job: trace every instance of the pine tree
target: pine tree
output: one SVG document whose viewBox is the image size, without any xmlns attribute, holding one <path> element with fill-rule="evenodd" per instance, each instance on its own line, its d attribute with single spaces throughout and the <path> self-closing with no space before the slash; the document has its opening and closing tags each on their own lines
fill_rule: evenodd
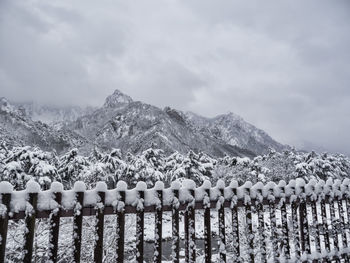
<svg viewBox="0 0 350 263">
<path fill-rule="evenodd" d="M 62 156 L 59 160 L 58 168 L 58 172 L 60 177 L 60 181 L 66 186 L 70 188 L 73 186 L 74 182 L 78 181 L 83 179 L 83 175 L 87 170 L 87 169 L 90 165 L 86 157 L 85 157 L 78 155 L 78 149 L 74 148 Z"/>
</svg>

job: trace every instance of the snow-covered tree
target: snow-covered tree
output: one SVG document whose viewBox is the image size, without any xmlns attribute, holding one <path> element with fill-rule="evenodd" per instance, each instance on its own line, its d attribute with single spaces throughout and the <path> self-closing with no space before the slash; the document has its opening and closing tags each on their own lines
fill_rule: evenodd
<svg viewBox="0 0 350 263">
<path fill-rule="evenodd" d="M 175 153 L 168 158 L 166 160 L 167 178 L 171 178 L 171 181 L 182 178 L 193 179 L 197 184 L 201 184 L 205 180 L 209 179 L 212 175 L 212 171 L 216 162 L 216 161 L 205 154 L 201 153 L 197 154 L 192 151 L 190 151 L 187 156 L 183 156 L 177 153 Z"/>
<path fill-rule="evenodd" d="M 109 186 L 113 188 L 120 179 L 127 171 L 127 166 L 126 162 L 122 159 L 122 155 L 120 149 L 114 149 L 109 153 L 106 154 L 99 152 L 95 149 L 92 159 L 92 163 L 88 171 L 84 173 L 84 179 L 90 183 L 94 183 L 98 181 L 105 181 Z"/>
<path fill-rule="evenodd" d="M 58 167 L 58 171 L 60 178 L 59 178 L 62 183 L 68 187 L 72 187 L 75 181 L 82 180 L 84 172 L 86 173 L 86 169 L 90 166 L 90 164 L 86 157 L 78 155 L 78 149 L 74 148 L 62 156 L 59 160 Z"/>
<path fill-rule="evenodd" d="M 177 152 L 176 152 L 165 158 L 165 162 L 164 166 L 165 172 L 165 183 L 168 187 L 171 183 L 171 182 L 179 178 L 185 178 L 186 176 L 186 171 L 183 166 L 183 164 L 185 157 L 181 154 Z"/>
<path fill-rule="evenodd" d="M 126 181 L 133 186 L 139 181 L 145 181 L 150 188 L 156 181 L 164 179 L 164 152 L 159 149 L 153 149 L 151 148 L 146 150 L 139 155 L 134 156 L 129 154 L 127 158 L 129 167 L 128 166 L 126 174 L 122 176 L 122 179 Z"/>
<path fill-rule="evenodd" d="M 6 156 L 2 161 L 2 179 L 10 182 L 14 185 L 16 189 L 22 189 L 28 180 L 33 179 L 39 183 L 44 189 L 48 188 L 52 181 L 56 180 L 57 176 L 57 170 L 54 165 L 55 161 L 55 155 L 49 152 L 45 152 L 37 148 L 32 148 L 28 146 L 26 147 L 16 147 L 11 150 L 7 150 Z"/>
</svg>

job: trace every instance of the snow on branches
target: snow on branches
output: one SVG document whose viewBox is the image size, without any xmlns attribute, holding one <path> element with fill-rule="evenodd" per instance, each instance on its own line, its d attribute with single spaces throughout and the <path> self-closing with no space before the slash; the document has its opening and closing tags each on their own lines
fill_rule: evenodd
<svg viewBox="0 0 350 263">
<path fill-rule="evenodd" d="M 350 173 L 350 159 L 344 155 L 334 154 L 303 153 L 294 151 L 287 151 L 281 152 L 271 151 L 266 155 L 258 156 L 253 159 L 227 156 L 219 159 L 215 159 L 203 153 L 196 153 L 191 151 L 186 155 L 177 152 L 165 157 L 163 150 L 151 148 L 137 155 L 129 153 L 123 155 L 120 150 L 114 149 L 107 153 L 94 149 L 90 156 L 80 155 L 77 149 L 73 149 L 59 157 L 53 152 L 46 152 L 34 147 L 14 147 L 9 149 L 3 143 L 0 148 L 0 180 L 10 182 L 16 190 L 24 189 L 27 182 L 33 180 L 39 183 L 42 189 L 48 189 L 50 184 L 55 181 L 61 182 L 67 188 L 71 188 L 77 180 L 84 181 L 89 189 L 93 188 L 98 181 L 106 181 L 108 188 L 114 188 L 121 179 L 133 188 L 140 181 L 144 181 L 150 189 L 156 181 L 163 181 L 166 187 L 170 186 L 171 182 L 175 180 L 183 181 L 190 178 L 198 185 L 207 180 L 214 184 L 220 179 L 227 183 L 236 180 L 240 183 L 251 181 L 251 183 L 272 181 L 277 182 L 281 180 L 290 181 L 291 179 L 302 178 L 306 181 L 314 180 L 341 179 L 346 178 Z"/>
</svg>

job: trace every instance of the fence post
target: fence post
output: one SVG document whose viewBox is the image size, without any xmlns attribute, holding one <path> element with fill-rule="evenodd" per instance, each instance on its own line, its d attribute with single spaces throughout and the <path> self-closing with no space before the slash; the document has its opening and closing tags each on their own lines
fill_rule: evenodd
<svg viewBox="0 0 350 263">
<path fill-rule="evenodd" d="M 57 262 L 58 246 L 59 231 L 60 225 L 60 217 L 61 205 L 63 186 L 62 184 L 57 182 L 53 182 L 51 185 L 51 191 L 54 197 L 54 201 L 57 203 L 57 207 L 53 210 L 52 211 L 49 218 L 49 244 L 50 242 L 49 249 L 49 257 L 50 261 L 54 263 Z"/>
<path fill-rule="evenodd" d="M 231 203 L 232 223 L 232 234 L 233 254 L 233 258 L 234 262 L 240 262 L 240 256 L 239 235 L 239 231 L 238 210 L 238 198 L 237 193 L 238 183 L 237 181 L 233 181 L 230 183 L 230 187 L 232 192 Z"/>
<path fill-rule="evenodd" d="M 136 186 L 136 190 L 138 193 L 138 198 L 139 198 L 136 209 L 137 210 L 136 217 L 136 250 L 137 248 L 136 257 L 136 262 L 141 263 L 143 263 L 144 253 L 144 197 L 145 191 L 147 188 L 147 186 L 145 182 L 138 182 Z"/>
<path fill-rule="evenodd" d="M 343 206 L 343 195 L 341 191 L 341 182 L 340 180 L 336 180 L 333 188 L 335 196 L 337 202 L 339 219 L 338 225 L 338 229 L 341 233 L 342 247 L 343 251 L 340 255 L 344 260 L 345 262 L 349 262 L 348 255 L 344 250 L 344 249 L 347 245 L 347 240 L 345 224 L 345 218 Z"/>
<path fill-rule="evenodd" d="M 154 189 L 156 192 L 155 194 L 157 195 L 158 203 L 156 206 L 155 221 L 155 244 L 154 251 L 155 249 L 154 256 L 154 262 L 161 263 L 162 259 L 162 219 L 163 197 L 163 193 L 164 185 L 162 182 L 158 181 L 155 185 Z"/>
<path fill-rule="evenodd" d="M 280 201 L 281 209 L 281 220 L 282 226 L 283 242 L 282 247 L 283 245 L 283 253 L 288 261 L 290 258 L 290 251 L 289 236 L 289 232 L 287 216 L 286 197 L 286 192 L 285 190 L 286 184 L 284 181 L 280 181 L 279 183 L 279 187 L 281 192 L 281 197 Z"/>
<path fill-rule="evenodd" d="M 117 246 L 116 250 L 117 254 L 116 256 L 117 260 L 117 263 L 123 263 L 124 261 L 124 240 L 125 234 L 124 236 L 125 230 L 125 192 L 127 188 L 127 187 L 126 183 L 122 181 L 118 181 L 117 186 L 117 195 L 119 192 L 119 198 L 116 202 L 116 217 L 117 222 L 116 229 L 116 242 Z"/>
<path fill-rule="evenodd" d="M 323 229 L 323 233 L 325 245 L 326 252 L 329 253 L 330 253 L 330 244 L 329 229 L 326 210 L 326 203 L 328 203 L 329 197 L 328 195 L 324 197 L 324 198 L 321 202 L 321 210 Z"/>
<path fill-rule="evenodd" d="M 264 212 L 263 197 L 262 188 L 263 186 L 261 182 L 260 189 L 257 189 L 257 195 L 255 201 L 255 203 L 258 215 L 258 231 L 260 234 L 259 242 L 261 254 L 261 262 L 265 263 L 266 261 L 267 263 L 267 253 L 266 248 L 267 246 L 266 241 L 267 235 L 266 237 L 265 227 Z"/>
<path fill-rule="evenodd" d="M 293 229 L 292 235 L 295 249 L 296 261 L 299 261 L 301 256 L 300 245 L 299 228 L 297 212 L 299 203 L 299 198 L 296 192 L 296 184 L 295 180 L 291 180 L 288 184 L 287 186 L 290 192 L 291 213 Z"/>
<path fill-rule="evenodd" d="M 342 228 L 344 229 L 342 232 L 342 237 L 343 237 L 342 241 L 343 245 L 343 249 L 348 249 L 349 245 L 348 247 L 349 240 L 347 236 L 347 232 L 348 232 L 347 226 L 349 222 L 348 221 L 346 225 L 345 220 L 345 214 L 348 214 L 347 199 L 348 183 L 348 179 L 344 179 L 342 183 L 339 190 L 340 190 L 340 201 L 341 210 L 338 211 L 340 211 L 342 215 L 341 220 Z M 345 262 L 349 262 L 349 255 L 347 254 L 345 254 Z M 345 208 L 344 210 L 344 206 L 345 204 Z M 349 221 L 349 217 L 348 220 Z"/>
<path fill-rule="evenodd" d="M 300 227 L 301 239 L 301 248 L 302 252 L 307 254 L 308 255 L 312 254 L 311 253 L 310 246 L 309 234 L 309 230 L 307 214 L 307 207 L 305 191 L 305 183 L 303 179 L 302 182 L 299 187 L 301 192 L 301 202 L 299 208 L 299 213 L 301 228 Z"/>
<path fill-rule="evenodd" d="M 205 259 L 205 263 L 211 263 L 212 250 L 211 241 L 211 225 L 210 206 L 211 206 L 210 199 L 210 191 L 211 185 L 210 181 L 205 181 L 202 187 L 204 188 L 205 194 L 203 199 L 204 215 L 204 247 Z"/>
<path fill-rule="evenodd" d="M 316 187 L 315 189 L 316 181 L 314 180 L 310 180 L 307 187 L 309 189 L 308 194 L 309 192 L 309 198 L 311 203 L 312 217 L 312 229 L 310 235 L 310 236 L 314 236 L 315 242 L 316 251 L 317 253 L 321 253 L 321 249 L 320 232 L 320 225 L 318 222 L 318 216 L 317 207 L 318 197 L 316 193 Z"/>
<path fill-rule="evenodd" d="M 1 203 L 2 209 L 1 207 L 2 212 L 0 216 L 0 234 L 1 238 L 0 243 L 0 262 L 5 262 L 6 241 L 7 241 L 8 222 L 9 216 L 11 198 L 11 194 L 13 191 L 13 186 L 9 183 L 4 181 L 0 183 L 1 189 L 1 199 L 2 205 Z"/>
<path fill-rule="evenodd" d="M 26 191 L 28 194 L 28 205 L 27 203 L 25 214 L 26 212 L 25 223 L 27 231 L 25 233 L 24 253 L 24 257 L 23 262 L 27 263 L 31 262 L 33 251 L 33 245 L 35 230 L 35 224 L 36 216 L 37 204 L 38 194 L 40 190 L 40 188 L 39 184 L 33 181 L 29 181 L 26 186 Z"/>
<path fill-rule="evenodd" d="M 107 190 L 107 186 L 105 182 L 97 182 L 95 190 L 96 190 L 98 195 L 98 199 L 99 199 L 96 205 L 96 223 L 95 230 L 97 237 L 97 241 L 95 237 L 94 258 L 94 262 L 98 263 L 102 263 L 103 255 L 103 244 L 104 222 L 104 215 L 105 195 Z"/>
<path fill-rule="evenodd" d="M 172 211 L 172 259 L 174 263 L 179 263 L 179 255 L 180 246 L 179 225 L 179 204 L 180 206 L 179 199 L 179 190 L 180 186 L 181 186 L 179 182 L 176 181 L 171 183 L 171 188 L 173 192 Z"/>
<path fill-rule="evenodd" d="M 278 243 L 277 238 L 277 231 L 276 226 L 277 228 L 276 219 L 275 200 L 274 190 L 276 186 L 277 187 L 275 183 L 271 182 L 266 185 L 269 193 L 267 197 L 269 205 L 269 213 L 270 223 L 271 235 L 273 251 L 272 250 L 273 258 L 274 262 L 276 262 L 279 256 L 280 256 Z"/>
<path fill-rule="evenodd" d="M 220 262 L 226 262 L 226 248 L 225 229 L 225 211 L 224 204 L 225 198 L 224 191 L 225 185 L 224 181 L 220 180 L 219 179 L 216 186 L 220 193 L 219 199 L 217 202 L 218 213 L 219 227 L 219 234 L 220 242 L 219 246 L 220 258 Z"/>
<path fill-rule="evenodd" d="M 326 183 L 327 190 L 329 194 L 329 204 L 330 214 L 331 226 L 331 230 L 333 241 L 335 253 L 333 259 L 339 262 L 340 260 L 338 257 L 338 253 L 340 250 L 338 236 L 338 229 L 339 221 L 335 216 L 335 201 L 337 201 L 337 200 L 336 196 L 334 199 L 334 195 L 333 182 L 330 178 Z"/>
<path fill-rule="evenodd" d="M 349 179 L 345 179 L 343 182 L 344 192 L 344 199 L 346 208 L 347 216 L 347 231 L 350 236 L 350 229 L 349 231 L 350 221 L 350 187 L 350 181 Z M 347 247 L 349 247 L 349 244 L 347 244 Z M 350 240 L 347 241 L 350 242 Z"/>
<path fill-rule="evenodd" d="M 81 247 L 82 227 L 83 215 L 84 197 L 84 193 L 86 189 L 86 187 L 84 183 L 80 181 L 79 181 L 74 184 L 75 200 L 76 198 L 75 202 L 73 220 L 73 237 L 74 249 L 73 258 L 75 263 L 79 263 L 81 258 Z"/>
<path fill-rule="evenodd" d="M 252 213 L 251 192 L 250 190 L 251 186 L 251 182 L 247 182 L 242 186 L 244 193 L 245 191 L 245 203 L 244 201 L 246 212 L 246 218 L 247 230 L 248 234 L 247 235 L 249 246 L 249 252 L 250 262 L 255 262 L 254 245 L 254 234 L 253 230 Z"/>
<path fill-rule="evenodd" d="M 195 208 L 194 210 L 195 202 L 195 195 L 194 188 L 195 190 L 195 185 L 194 181 L 190 180 L 186 180 L 185 187 L 188 191 L 189 196 L 189 200 L 186 208 L 185 215 L 185 239 L 186 243 L 185 248 L 185 252 L 186 262 L 194 263 L 196 260 L 196 255 L 195 234 Z"/>
</svg>

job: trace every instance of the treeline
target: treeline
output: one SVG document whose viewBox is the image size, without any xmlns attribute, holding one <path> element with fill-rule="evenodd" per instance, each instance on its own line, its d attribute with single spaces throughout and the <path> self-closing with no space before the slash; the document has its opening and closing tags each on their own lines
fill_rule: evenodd
<svg viewBox="0 0 350 263">
<path fill-rule="evenodd" d="M 302 177 L 307 181 L 313 178 L 317 180 L 321 179 L 336 178 L 341 179 L 350 175 L 350 159 L 344 155 L 336 154 L 301 153 L 293 150 L 280 153 L 271 149 L 268 154 L 251 159 L 227 156 L 216 160 L 204 153 L 195 153 L 191 151 L 185 155 L 176 152 L 167 157 L 161 149 L 149 149 L 136 156 L 130 153 L 123 155 L 120 150 L 115 149 L 107 153 L 96 149 L 88 156 L 79 155 L 78 149 L 73 149 L 59 157 L 55 152 L 45 152 L 38 148 L 29 146 L 9 148 L 3 143 L 0 148 L 0 181 L 10 181 L 18 190 L 25 188 L 26 182 L 32 179 L 38 182 L 46 190 L 53 181 L 61 181 L 68 190 L 77 180 L 84 181 L 89 187 L 93 187 L 97 181 L 105 181 L 112 189 L 120 179 L 126 181 L 131 188 L 139 181 L 145 181 L 150 188 L 156 181 L 161 180 L 168 186 L 173 180 L 187 178 L 194 180 L 198 185 L 207 179 L 214 183 L 219 179 L 223 179 L 228 183 L 234 179 L 241 183 L 247 181 L 258 182 L 286 180 Z"/>
</svg>

